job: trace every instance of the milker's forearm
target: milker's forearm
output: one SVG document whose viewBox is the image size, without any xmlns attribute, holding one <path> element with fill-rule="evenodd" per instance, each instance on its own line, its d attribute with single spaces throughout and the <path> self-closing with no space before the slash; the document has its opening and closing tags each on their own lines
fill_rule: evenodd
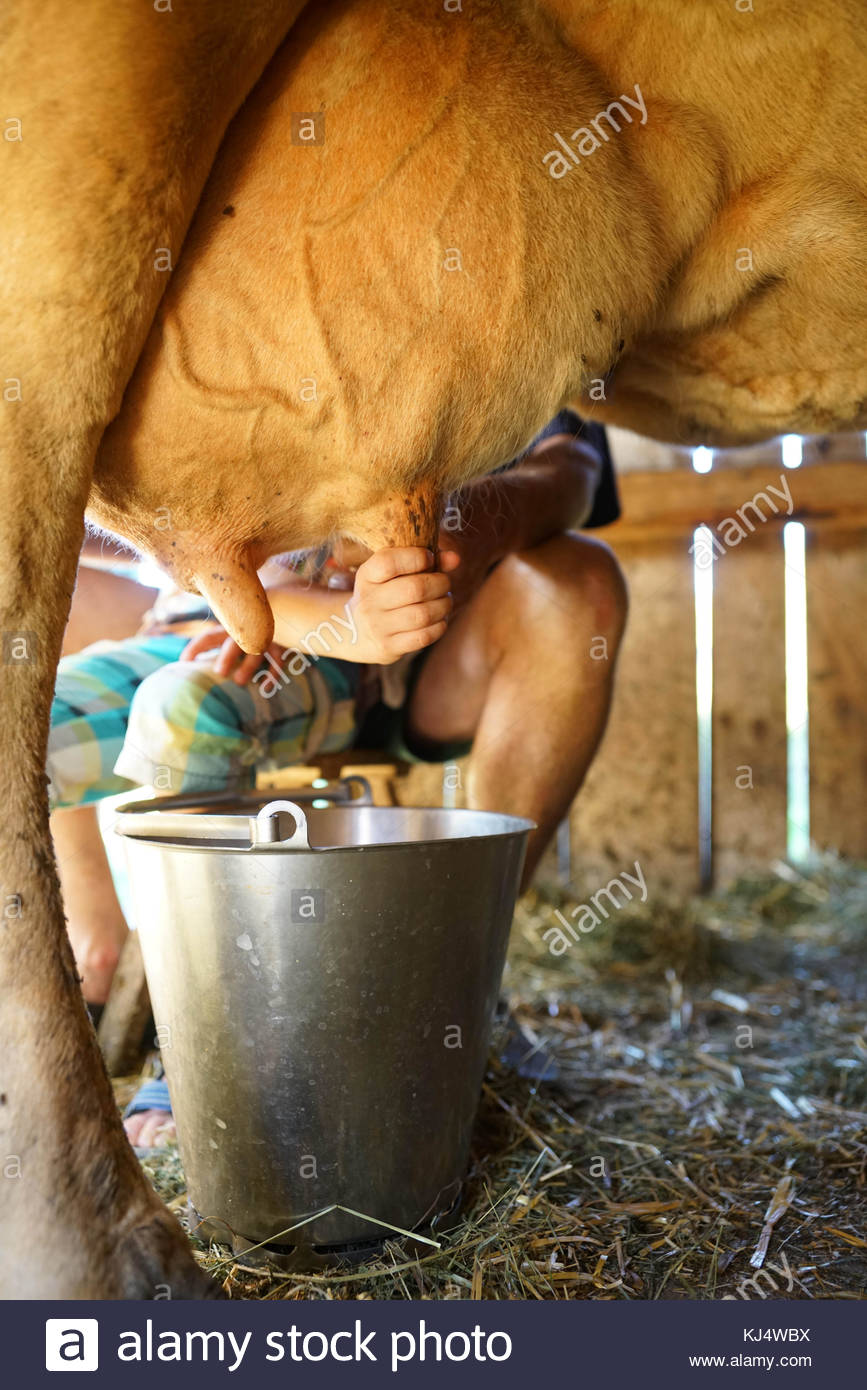
<svg viewBox="0 0 867 1390">
<path fill-rule="evenodd" d="M 469 526 L 491 526 L 497 534 L 503 553 L 529 549 L 564 531 L 580 527 L 591 511 L 601 469 L 601 460 L 594 449 L 568 436 L 556 436 L 542 444 L 514 470 L 482 479 L 468 486 L 461 495 L 460 507 Z"/>
</svg>

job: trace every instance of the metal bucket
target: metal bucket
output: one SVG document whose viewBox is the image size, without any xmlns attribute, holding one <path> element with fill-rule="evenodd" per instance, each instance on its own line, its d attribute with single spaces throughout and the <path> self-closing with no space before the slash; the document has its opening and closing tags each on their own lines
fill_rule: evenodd
<svg viewBox="0 0 867 1390">
<path fill-rule="evenodd" d="M 466 810 L 376 807 L 350 800 L 344 783 L 336 805 L 310 806 L 327 792 L 293 793 L 293 800 L 176 797 L 122 806 L 115 828 L 125 836 L 133 901 L 192 1208 L 209 1230 L 244 1250 L 252 1243 L 284 1257 L 331 1253 L 388 1236 L 388 1227 L 417 1230 L 455 1205 L 462 1184 L 530 820 Z"/>
</svg>

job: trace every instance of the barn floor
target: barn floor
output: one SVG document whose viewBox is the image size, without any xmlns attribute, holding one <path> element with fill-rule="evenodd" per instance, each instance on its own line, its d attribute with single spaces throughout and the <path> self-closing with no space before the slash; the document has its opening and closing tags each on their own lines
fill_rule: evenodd
<svg viewBox="0 0 867 1390">
<path fill-rule="evenodd" d="M 462 1219 L 439 1236 L 443 1249 L 415 1259 L 396 1242 L 378 1262 L 349 1273 L 294 1275 L 244 1268 L 219 1249 L 198 1244 L 200 1258 L 234 1298 L 512 1298 L 565 1299 L 866 1298 L 867 1287 L 867 868 L 827 860 L 806 878 L 781 865 L 776 875 L 678 910 L 662 905 L 624 908 L 557 960 L 541 940 L 560 898 L 532 892 L 518 906 L 505 988 L 525 1038 L 509 1043 L 509 1055 L 532 1054 L 520 1067 L 526 1074 L 556 1067 L 557 1078 L 540 1082 L 503 1064 L 504 1028 L 486 1080 Z M 164 1199 L 183 1207 L 183 1176 L 175 1149 L 144 1163 Z M 130 1084 L 117 1084 L 123 1100 Z"/>
</svg>

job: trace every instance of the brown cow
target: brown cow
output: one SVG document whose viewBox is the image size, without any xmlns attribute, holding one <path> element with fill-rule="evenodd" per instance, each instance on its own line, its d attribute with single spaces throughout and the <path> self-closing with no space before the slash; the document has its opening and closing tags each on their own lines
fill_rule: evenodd
<svg viewBox="0 0 867 1390">
<path fill-rule="evenodd" d="M 475 0 L 464 9 L 356 0 L 309 8 L 226 137 L 180 259 L 180 246 L 226 124 L 292 22 L 299 5 L 248 3 L 238 24 L 228 3 L 143 7 L 23 0 L 0 48 L 3 100 L 22 137 L 3 143 L 7 249 L 3 254 L 4 498 L 2 782 L 7 823 L 2 852 L 0 1156 L 15 1155 L 20 1176 L 1 1182 L 3 1288 L 16 1296 L 147 1296 L 168 1283 L 175 1297 L 203 1289 L 174 1224 L 149 1192 L 125 1143 L 85 1019 L 62 926 L 42 783 L 48 706 L 94 463 L 91 515 L 155 556 L 184 583 L 199 586 L 247 650 L 262 650 L 271 622 L 254 570 L 268 554 L 348 532 L 373 545 L 429 532 L 442 491 L 514 454 L 564 402 L 679 442 L 736 442 L 780 431 L 864 427 L 867 387 L 864 353 L 867 154 L 845 138 L 867 95 L 867 15 L 855 0 L 764 0 L 759 14 L 724 1 L 627 0 Z M 323 144 L 292 143 L 293 113 L 324 114 Z M 169 256 L 179 263 L 149 338 Z M 118 420 L 108 427 L 139 356 Z"/>
</svg>

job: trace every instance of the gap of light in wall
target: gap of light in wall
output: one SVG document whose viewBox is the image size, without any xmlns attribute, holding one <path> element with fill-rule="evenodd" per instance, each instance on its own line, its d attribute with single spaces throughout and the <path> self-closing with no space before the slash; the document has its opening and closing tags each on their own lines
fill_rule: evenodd
<svg viewBox="0 0 867 1390">
<path fill-rule="evenodd" d="M 781 443 L 782 461 L 785 468 L 799 468 L 803 461 L 803 438 L 798 435 L 790 434 L 782 437 Z"/>
<path fill-rule="evenodd" d="M 136 566 L 136 579 L 144 586 L 158 589 L 161 593 L 174 588 L 174 583 L 168 574 L 164 571 L 151 559 L 142 559 Z"/>
<path fill-rule="evenodd" d="M 705 446 L 699 446 L 692 450 L 692 462 L 694 470 L 699 473 L 707 473 L 711 471 L 713 463 L 713 450 Z"/>
<path fill-rule="evenodd" d="M 710 886 L 712 875 L 712 722 L 713 686 L 713 564 L 699 563 L 712 552 L 713 535 L 705 525 L 695 529 L 693 540 L 693 579 L 695 614 L 696 698 L 698 741 L 698 822 L 700 882 L 703 888 Z"/>
<path fill-rule="evenodd" d="M 783 531 L 785 574 L 785 645 L 787 756 L 787 856 L 794 864 L 803 863 L 809 858 L 810 841 L 809 746 L 807 600 L 805 541 L 805 527 L 801 522 L 786 522 Z"/>
</svg>

